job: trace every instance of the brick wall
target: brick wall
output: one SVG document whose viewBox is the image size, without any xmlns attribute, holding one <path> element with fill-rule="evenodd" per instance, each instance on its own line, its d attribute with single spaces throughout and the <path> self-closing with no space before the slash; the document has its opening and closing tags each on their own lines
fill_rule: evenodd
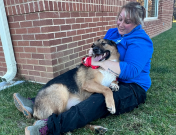
<svg viewBox="0 0 176 135">
<path fill-rule="evenodd" d="M 89 49 L 91 44 L 96 40 L 103 37 L 109 28 L 116 27 L 116 20 L 117 12 L 119 12 L 121 6 L 125 4 L 131 0 L 55 0 L 51 1 L 41 0 L 4 0 L 6 7 L 6 11 L 8 18 L 9 25 L 17 64 L 18 71 L 18 75 L 21 75 L 28 79 L 38 82 L 46 83 L 50 79 L 71 69 L 76 65 L 80 63 L 82 57 L 86 54 Z M 148 34 L 152 37 L 159 34 L 164 31 L 170 29 L 172 25 L 170 12 L 173 12 L 171 5 L 173 8 L 173 0 L 168 1 L 160 0 L 159 13 L 159 20 L 149 21 L 145 22 L 145 26 L 144 28 Z M 4 75 L 6 71 L 6 66 L 4 58 L 2 51 L 1 42 L 0 44 L 0 76 Z"/>
</svg>

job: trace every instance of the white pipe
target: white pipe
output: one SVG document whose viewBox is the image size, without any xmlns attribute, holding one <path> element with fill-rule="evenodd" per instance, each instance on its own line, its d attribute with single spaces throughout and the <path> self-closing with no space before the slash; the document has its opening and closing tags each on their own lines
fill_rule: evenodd
<svg viewBox="0 0 176 135">
<path fill-rule="evenodd" d="M 0 0 L 0 33 L 3 49 L 5 57 L 7 67 L 7 71 L 5 75 L 2 78 L 3 81 L 7 81 L 8 82 L 12 81 L 16 75 L 17 71 L 16 63 L 13 49 L 10 33 L 6 14 L 5 10 L 4 1 L 5 0 Z"/>
</svg>

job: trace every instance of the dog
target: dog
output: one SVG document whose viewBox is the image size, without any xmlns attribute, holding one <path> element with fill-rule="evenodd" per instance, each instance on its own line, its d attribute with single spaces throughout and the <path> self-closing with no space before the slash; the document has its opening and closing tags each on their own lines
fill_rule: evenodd
<svg viewBox="0 0 176 135">
<path fill-rule="evenodd" d="M 114 99 L 113 98 L 113 92 L 111 91 L 117 91 L 119 88 L 118 84 L 116 80 L 117 76 L 107 71 L 100 67 L 95 69 L 88 67 L 84 66 L 84 64 L 80 64 L 79 66 L 60 75 L 51 80 L 45 85 L 43 87 L 38 93 L 35 100 L 33 117 L 37 118 L 38 119 L 45 119 L 49 117 L 52 113 L 59 114 L 69 109 L 73 106 L 88 98 L 91 94 L 96 93 L 101 93 L 104 95 L 107 109 L 112 115 L 116 112 Z M 109 60 L 114 61 L 119 61 L 120 56 L 117 49 L 116 43 L 113 41 L 105 39 L 98 39 L 97 41 L 93 43 L 92 47 L 93 51 L 93 57 L 99 61 Z M 90 129 L 93 128 L 92 130 L 100 130 L 104 129 L 103 127 L 99 126 L 93 126 L 87 125 Z"/>
</svg>

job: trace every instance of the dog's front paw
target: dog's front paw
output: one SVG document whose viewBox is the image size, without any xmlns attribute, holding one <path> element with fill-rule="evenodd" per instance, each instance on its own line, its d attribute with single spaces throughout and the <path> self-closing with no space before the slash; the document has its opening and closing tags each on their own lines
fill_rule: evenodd
<svg viewBox="0 0 176 135">
<path fill-rule="evenodd" d="M 116 110 L 115 105 L 113 98 L 108 99 L 107 97 L 106 102 L 107 109 L 111 114 L 115 114 Z"/>
<path fill-rule="evenodd" d="M 113 91 L 118 91 L 119 90 L 119 86 L 117 82 L 111 82 L 110 86 L 108 87 Z"/>
</svg>

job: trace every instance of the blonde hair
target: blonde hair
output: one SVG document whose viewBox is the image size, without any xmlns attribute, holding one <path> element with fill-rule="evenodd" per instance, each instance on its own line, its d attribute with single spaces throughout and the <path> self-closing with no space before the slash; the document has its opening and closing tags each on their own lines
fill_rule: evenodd
<svg viewBox="0 0 176 135">
<path fill-rule="evenodd" d="M 120 13 L 119 11 L 118 18 L 120 14 L 123 9 L 125 10 L 126 16 L 128 15 L 130 17 L 131 21 L 137 25 L 141 24 L 143 27 L 144 23 L 144 20 L 146 12 L 145 8 L 144 7 L 139 4 L 141 3 L 135 2 L 130 2 L 128 3 L 122 7 Z"/>
</svg>

